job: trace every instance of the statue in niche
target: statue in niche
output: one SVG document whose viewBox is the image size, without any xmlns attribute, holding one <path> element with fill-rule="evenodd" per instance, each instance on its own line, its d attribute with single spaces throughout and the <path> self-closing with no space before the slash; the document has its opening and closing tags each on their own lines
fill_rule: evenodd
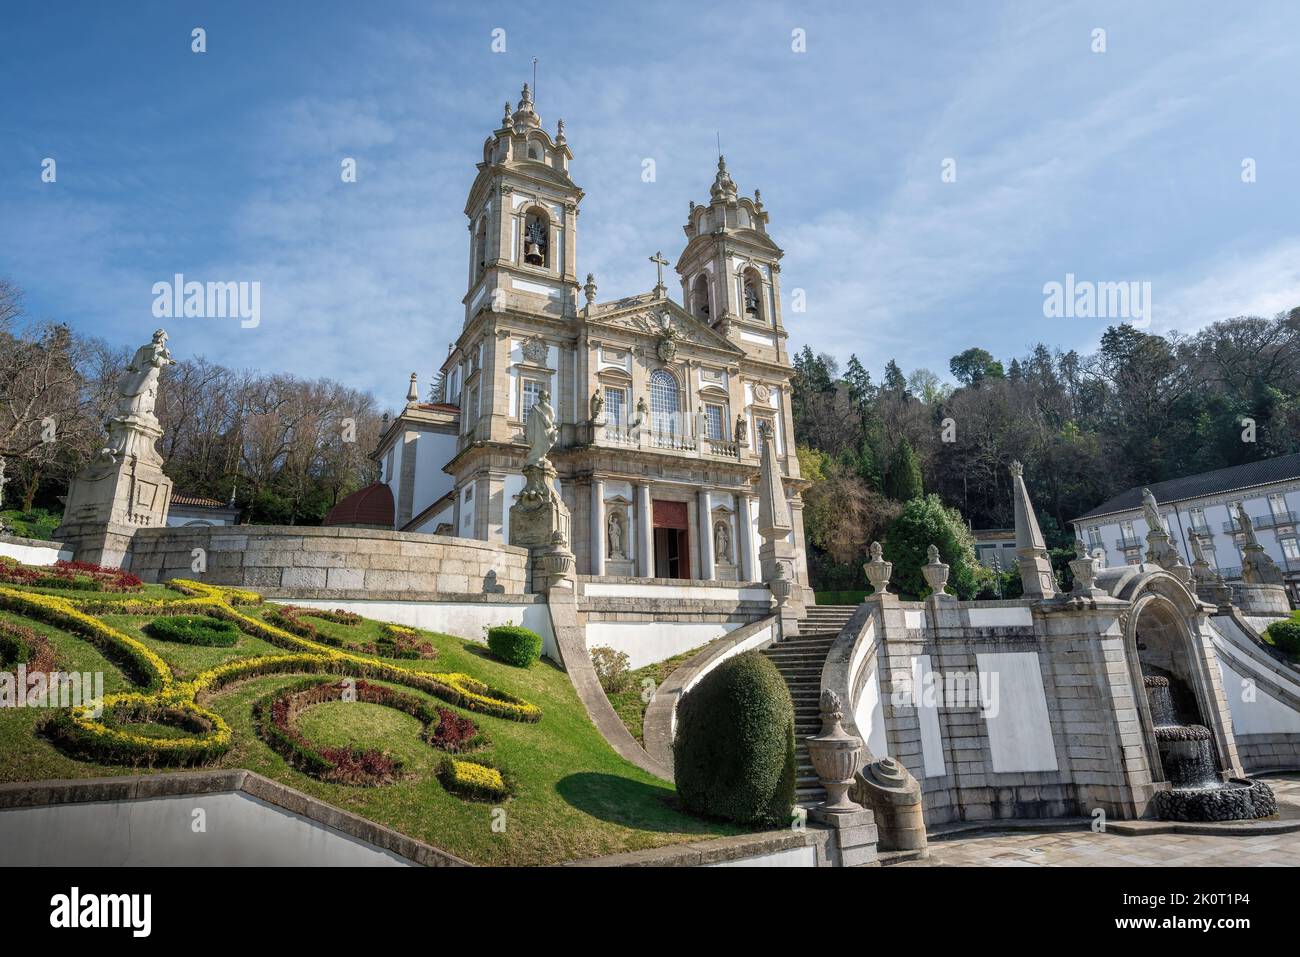
<svg viewBox="0 0 1300 957">
<path fill-rule="evenodd" d="M 525 430 L 525 438 L 529 447 L 525 468 L 541 465 L 549 467 L 549 461 L 546 457 L 558 438 L 559 431 L 555 421 L 555 413 L 550 404 L 550 391 L 542 390 L 538 395 L 536 403 L 529 412 Z"/>
<path fill-rule="evenodd" d="M 638 429 L 649 415 L 649 410 L 644 396 L 640 396 L 637 401 L 635 418 L 630 424 L 631 429 Z"/>
<path fill-rule="evenodd" d="M 623 530 L 623 518 L 621 512 L 615 511 L 610 514 L 607 523 L 608 557 L 612 559 L 626 559 Z"/>
<path fill-rule="evenodd" d="M 590 402 L 591 423 L 596 424 L 601 423 L 603 416 L 604 401 L 599 389 L 596 389 L 593 393 Z"/>
<path fill-rule="evenodd" d="M 728 529 L 725 521 L 717 521 L 714 527 L 714 549 L 716 561 L 731 563 L 730 540 Z"/>
<path fill-rule="evenodd" d="M 735 440 L 738 445 L 747 445 L 747 421 L 743 415 L 738 415 L 736 419 L 734 432 Z"/>
</svg>

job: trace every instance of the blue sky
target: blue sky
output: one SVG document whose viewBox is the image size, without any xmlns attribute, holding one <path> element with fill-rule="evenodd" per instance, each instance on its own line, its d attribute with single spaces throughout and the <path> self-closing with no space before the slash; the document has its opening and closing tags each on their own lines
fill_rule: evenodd
<svg viewBox="0 0 1300 957">
<path fill-rule="evenodd" d="M 1065 279 L 1152 282 L 1154 330 L 1191 330 L 1228 315 L 1273 313 L 1300 303 L 1300 120 L 1294 67 L 1300 52 L 1300 9 L 1293 4 L 1149 3 L 719 3 L 226 3 L 14 4 L 4 12 L 0 126 L 0 273 L 25 288 L 30 311 L 127 346 L 141 343 L 160 322 L 151 315 L 152 285 L 181 271 L 188 279 L 261 282 L 261 325 L 245 330 L 233 319 L 167 319 L 174 351 L 241 367 L 335 377 L 397 405 L 412 369 L 426 382 L 461 327 L 469 241 L 462 209 L 484 141 L 540 57 L 537 107 L 548 130 L 564 118 L 575 180 L 586 190 L 579 227 L 579 272 L 595 271 L 603 300 L 651 288 L 653 251 L 678 254 L 689 200 L 706 201 L 716 159 L 715 131 L 742 193 L 761 187 L 773 237 L 786 249 L 782 275 L 791 341 L 841 358 L 855 351 L 877 378 L 887 359 L 947 375 L 947 358 L 974 344 L 1009 358 L 1036 342 L 1090 350 L 1107 321 L 1043 317 L 1043 283 Z M 340 182 L 341 158 L 357 158 L 358 182 Z M 208 53 L 191 53 L 191 29 L 206 29 Z M 40 182 L 43 158 L 57 159 L 57 183 Z M 805 289 L 807 312 L 789 312 L 792 289 Z M 657 181 L 642 182 L 642 159 L 656 159 Z M 491 52 L 493 29 L 506 30 L 506 53 Z M 806 31 L 806 53 L 791 51 L 793 29 Z M 1243 159 L 1255 160 L 1257 181 L 1242 183 Z M 1106 30 L 1106 52 L 1092 52 L 1094 28 Z M 946 158 L 956 160 L 956 182 L 941 181 Z"/>
</svg>

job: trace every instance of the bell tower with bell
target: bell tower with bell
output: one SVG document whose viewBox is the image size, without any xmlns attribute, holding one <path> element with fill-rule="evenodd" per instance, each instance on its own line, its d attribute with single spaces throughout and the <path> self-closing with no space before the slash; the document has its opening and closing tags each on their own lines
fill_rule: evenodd
<svg viewBox="0 0 1300 957">
<path fill-rule="evenodd" d="M 467 328 L 482 311 L 497 313 L 510 311 L 564 318 L 575 316 L 579 285 L 576 262 L 576 223 L 583 192 L 569 177 L 571 156 L 561 119 L 553 136 L 542 127 L 529 86 L 525 83 L 516 109 L 506 103 L 500 127 L 485 141 L 482 161 L 465 207 L 469 232 L 469 263 L 465 323 Z"/>
<path fill-rule="evenodd" d="M 708 204 L 691 203 L 685 228 L 687 243 L 676 263 L 685 308 L 698 320 L 705 322 L 756 358 L 788 364 L 785 330 L 782 321 L 779 276 L 782 251 L 767 233 L 768 215 L 757 189 L 752 198 L 740 195 L 723 158 L 720 154 Z"/>
</svg>

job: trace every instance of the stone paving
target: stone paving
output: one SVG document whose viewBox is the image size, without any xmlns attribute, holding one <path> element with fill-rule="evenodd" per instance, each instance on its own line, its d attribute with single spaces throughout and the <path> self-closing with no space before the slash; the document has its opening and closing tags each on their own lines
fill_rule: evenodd
<svg viewBox="0 0 1300 957">
<path fill-rule="evenodd" d="M 998 867 L 1121 866 L 1300 866 L 1300 831 L 1278 834 L 1235 835 L 1152 834 L 1133 836 L 1093 832 L 1085 827 L 1059 830 L 1009 830 L 984 832 L 930 841 L 930 859 L 895 866 L 994 866 Z M 1293 804 L 1300 803 L 1300 776 L 1289 775 L 1285 777 L 1265 777 L 1281 801 Z"/>
</svg>

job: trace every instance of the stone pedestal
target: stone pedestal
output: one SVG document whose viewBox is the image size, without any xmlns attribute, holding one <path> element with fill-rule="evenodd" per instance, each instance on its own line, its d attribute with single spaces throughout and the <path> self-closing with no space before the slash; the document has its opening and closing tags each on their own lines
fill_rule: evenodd
<svg viewBox="0 0 1300 957">
<path fill-rule="evenodd" d="M 153 415 L 130 415 L 113 418 L 108 424 L 109 441 L 92 462 L 79 472 L 70 484 L 62 522 L 53 537 L 70 545 L 77 560 L 112 566 L 122 566 L 126 563 L 132 538 L 138 529 L 165 526 L 172 496 L 172 480 L 162 472 L 162 459 L 154 446 L 162 431 Z"/>
<path fill-rule="evenodd" d="M 570 513 L 560 496 L 556 480 L 556 471 L 549 461 L 543 457 L 537 464 L 524 466 L 525 486 L 510 509 L 510 544 L 530 549 L 533 592 L 545 593 L 573 582 L 574 558 L 569 548 L 570 536 Z"/>
<path fill-rule="evenodd" d="M 883 757 L 866 767 L 857 775 L 849 797 L 872 810 L 878 831 L 878 848 L 885 851 L 918 851 L 925 854 L 928 842 L 924 820 L 921 789 L 919 784 L 903 764 L 890 757 Z"/>
</svg>

